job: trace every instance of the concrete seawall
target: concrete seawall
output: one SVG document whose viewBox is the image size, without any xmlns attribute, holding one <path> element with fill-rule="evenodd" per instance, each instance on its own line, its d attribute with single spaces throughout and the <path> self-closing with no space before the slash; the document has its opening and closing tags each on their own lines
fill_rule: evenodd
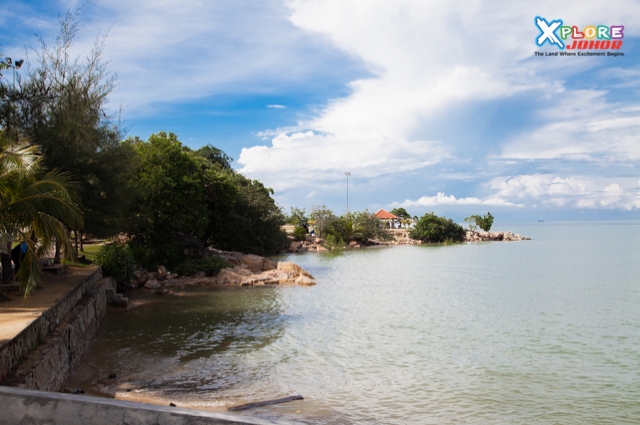
<svg viewBox="0 0 640 425">
<path fill-rule="evenodd" d="M 15 368 L 35 348 L 46 340 L 47 337 L 51 336 L 54 332 L 83 297 L 87 291 L 91 289 L 96 282 L 102 278 L 101 268 L 100 267 L 83 280 L 81 284 L 66 294 L 50 308 L 45 311 L 15 337 L 0 346 L 0 384 L 13 368 Z"/>
<path fill-rule="evenodd" d="M 96 397 L 46 392 L 0 386 L 0 406 L 3 406 L 0 415 L 0 425 L 21 424 L 27 425 L 36 424 L 61 425 L 108 425 L 119 424 L 136 425 L 140 424 L 167 425 L 241 424 L 272 425 L 276 423 L 258 418 L 244 417 L 228 414 L 145 404 Z"/>
</svg>

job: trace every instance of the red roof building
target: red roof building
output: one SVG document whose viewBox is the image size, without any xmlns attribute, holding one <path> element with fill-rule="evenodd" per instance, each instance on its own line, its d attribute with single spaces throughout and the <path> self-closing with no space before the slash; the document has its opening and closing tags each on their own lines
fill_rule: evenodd
<svg viewBox="0 0 640 425">
<path fill-rule="evenodd" d="M 392 214 L 387 211 L 383 209 L 381 209 L 375 213 L 375 217 L 382 220 L 397 220 L 400 218 L 393 214 Z"/>
</svg>

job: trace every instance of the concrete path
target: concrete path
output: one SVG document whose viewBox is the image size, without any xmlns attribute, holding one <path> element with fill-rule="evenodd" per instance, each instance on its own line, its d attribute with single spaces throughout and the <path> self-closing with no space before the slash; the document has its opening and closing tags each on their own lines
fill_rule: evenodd
<svg viewBox="0 0 640 425">
<path fill-rule="evenodd" d="M 0 302 L 0 346 L 13 338 L 29 325 L 45 311 L 55 304 L 57 300 L 61 298 L 80 284 L 95 271 L 97 267 L 80 268 L 76 267 L 69 267 L 66 272 L 60 275 L 45 273 L 40 286 L 33 295 L 26 299 L 17 293 L 3 293 L 4 297 L 12 298 L 8 301 Z"/>
</svg>

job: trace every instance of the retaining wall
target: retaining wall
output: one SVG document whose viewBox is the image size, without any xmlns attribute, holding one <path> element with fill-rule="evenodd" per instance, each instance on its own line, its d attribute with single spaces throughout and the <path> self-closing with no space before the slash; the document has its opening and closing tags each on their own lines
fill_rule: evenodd
<svg viewBox="0 0 640 425">
<path fill-rule="evenodd" d="M 94 282 L 90 288 L 86 288 L 85 293 L 70 311 L 62 318 L 61 322 L 49 337 L 25 356 L 18 366 L 9 372 L 2 381 L 3 385 L 47 391 L 57 391 L 70 376 L 74 368 L 80 361 L 82 356 L 91 342 L 105 313 L 108 298 L 107 291 L 113 289 L 114 285 L 112 278 L 108 278 Z M 87 280 L 79 286 L 85 286 Z"/>
<path fill-rule="evenodd" d="M 36 347 L 44 341 L 48 336 L 52 335 L 57 328 L 68 314 L 77 304 L 87 291 L 91 289 L 96 282 L 102 278 L 102 273 L 99 267 L 95 272 L 90 275 L 78 286 L 66 294 L 53 306 L 44 312 L 35 320 L 14 338 L 0 346 L 0 382 L 3 382 L 8 373 L 13 369 Z"/>
</svg>

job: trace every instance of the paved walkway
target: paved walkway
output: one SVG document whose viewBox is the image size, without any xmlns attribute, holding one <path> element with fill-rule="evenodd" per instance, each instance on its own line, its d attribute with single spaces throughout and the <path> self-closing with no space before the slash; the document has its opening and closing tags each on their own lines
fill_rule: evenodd
<svg viewBox="0 0 640 425">
<path fill-rule="evenodd" d="M 26 299 L 17 293 L 3 293 L 11 301 L 0 302 L 0 345 L 12 339 L 36 319 L 45 311 L 54 305 L 56 301 L 80 284 L 98 268 L 96 267 L 81 268 L 77 267 L 69 267 L 66 272 L 60 275 L 45 273 L 40 286 L 33 295 Z"/>
</svg>

